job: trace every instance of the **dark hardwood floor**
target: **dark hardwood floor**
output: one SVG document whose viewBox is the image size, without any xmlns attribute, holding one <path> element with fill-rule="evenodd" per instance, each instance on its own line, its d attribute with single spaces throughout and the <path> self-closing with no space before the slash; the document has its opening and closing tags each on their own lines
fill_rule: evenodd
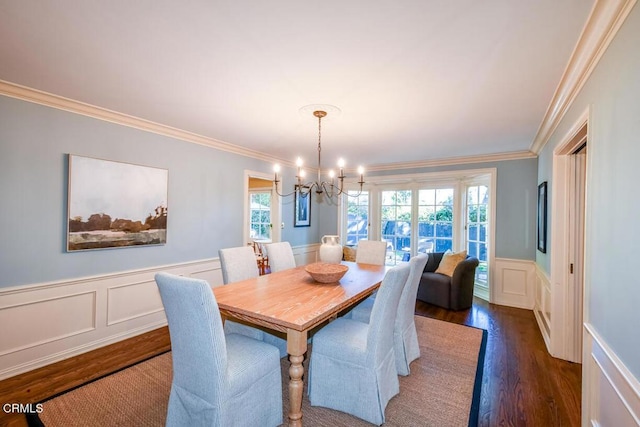
<svg viewBox="0 0 640 427">
<path fill-rule="evenodd" d="M 418 301 L 415 313 L 447 321 L 482 328 L 488 331 L 487 351 L 485 358 L 479 418 L 479 426 L 580 426 L 581 386 L 581 365 L 553 358 L 548 353 L 531 311 L 495 305 L 476 299 L 471 309 L 457 312 L 449 311 Z M 170 346 L 167 328 L 161 329 L 35 370 L 0 382 L 0 405 L 7 403 L 34 403 L 91 380 L 168 350 Z M 0 410 L 0 426 L 26 426 L 22 415 L 9 415 Z"/>
<path fill-rule="evenodd" d="M 548 353 L 532 311 L 490 304 L 476 298 L 471 309 L 456 312 L 443 309 L 418 301 L 415 313 L 446 321 L 481 328 L 489 332 L 484 367 L 479 418 L 479 426 L 579 426 L 581 407 L 581 365 L 554 358 Z"/>
</svg>

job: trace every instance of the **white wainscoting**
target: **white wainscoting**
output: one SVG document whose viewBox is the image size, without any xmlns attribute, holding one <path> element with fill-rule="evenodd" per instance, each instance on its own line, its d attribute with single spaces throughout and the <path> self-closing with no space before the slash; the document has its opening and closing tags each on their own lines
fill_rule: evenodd
<svg viewBox="0 0 640 427">
<path fill-rule="evenodd" d="M 640 426 L 640 381 L 632 375 L 626 367 L 598 334 L 592 325 L 585 324 L 583 338 L 584 345 L 582 421 L 582 426 Z"/>
<path fill-rule="evenodd" d="M 213 286 L 222 285 L 222 279 L 219 258 L 203 260 L 89 277 L 0 289 L 0 380 L 44 366 L 116 342 L 153 330 L 166 325 L 166 319 L 159 293 L 155 284 L 154 275 L 161 271 L 206 280 Z M 319 244 L 293 247 L 295 259 L 298 265 L 316 261 Z"/>
<path fill-rule="evenodd" d="M 551 343 L 551 286 L 549 278 L 543 270 L 542 271 L 536 263 L 535 265 L 535 297 L 534 314 L 548 351 L 551 353 L 550 349 Z"/>
<path fill-rule="evenodd" d="M 533 309 L 535 298 L 535 262 L 530 260 L 524 260 L 501 258 L 496 258 L 491 283 L 492 303 L 526 309 Z"/>
</svg>

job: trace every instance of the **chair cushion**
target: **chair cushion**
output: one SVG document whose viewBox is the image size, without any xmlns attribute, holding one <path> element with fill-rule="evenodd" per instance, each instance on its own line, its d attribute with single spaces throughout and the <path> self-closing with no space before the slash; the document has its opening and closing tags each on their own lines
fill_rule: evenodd
<svg viewBox="0 0 640 427">
<path fill-rule="evenodd" d="M 343 260 L 346 261 L 351 262 L 355 262 L 356 256 L 356 248 L 345 246 L 343 248 Z"/>
<path fill-rule="evenodd" d="M 466 259 L 467 255 L 467 250 L 455 253 L 445 253 L 442 258 L 441 262 L 435 272 L 441 274 L 443 274 L 450 277 L 453 276 L 455 269 L 460 262 Z"/>
<path fill-rule="evenodd" d="M 233 333 L 226 335 L 227 361 L 227 372 L 230 389 L 229 395 L 233 396 L 240 392 L 250 389 L 252 384 L 272 371 L 276 367 L 280 366 L 280 356 L 277 348 L 273 346 L 242 335 Z"/>
<path fill-rule="evenodd" d="M 423 301 L 446 308 L 449 308 L 450 304 L 450 298 L 451 278 L 442 274 L 425 272 L 422 276 L 421 283 L 418 292 L 417 298 Z"/>
<path fill-rule="evenodd" d="M 349 319 L 339 318 L 324 327 L 313 336 L 313 347 L 311 356 L 313 359 L 313 353 L 320 353 L 331 357 L 335 355 L 339 355 L 340 359 L 346 362 L 361 366 L 366 356 L 367 344 L 368 324 Z"/>
<path fill-rule="evenodd" d="M 425 267 L 424 272 L 428 272 L 433 273 L 438 268 L 440 261 L 441 261 L 444 254 L 443 252 L 438 252 L 436 253 L 430 253 Z"/>
</svg>

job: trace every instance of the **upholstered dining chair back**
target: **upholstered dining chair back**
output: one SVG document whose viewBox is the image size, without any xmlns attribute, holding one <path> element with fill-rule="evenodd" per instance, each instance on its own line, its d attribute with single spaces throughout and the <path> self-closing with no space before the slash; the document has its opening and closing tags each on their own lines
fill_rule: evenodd
<svg viewBox="0 0 640 427">
<path fill-rule="evenodd" d="M 400 298 L 396 319 L 394 326 L 394 350 L 396 361 L 396 367 L 400 375 L 409 375 L 410 371 L 409 364 L 414 360 L 420 357 L 420 352 L 415 323 L 415 311 L 417 291 L 420 280 L 428 259 L 428 254 L 422 253 L 410 258 L 410 273 Z"/>
<path fill-rule="evenodd" d="M 393 338 L 394 322 L 387 321 L 390 319 L 395 319 L 397 314 L 401 294 L 404 288 L 410 272 L 410 266 L 405 264 L 397 266 L 390 270 L 385 277 L 376 295 L 375 301 L 372 309 L 367 340 L 367 345 L 370 350 L 370 356 L 380 363 L 389 353 L 389 348 L 393 354 Z"/>
<path fill-rule="evenodd" d="M 223 279 L 223 283 L 226 284 L 253 278 L 258 277 L 259 273 L 255 252 L 251 246 L 238 247 L 219 249 L 219 255 Z"/>
<path fill-rule="evenodd" d="M 354 415 L 376 425 L 384 424 L 385 416 L 385 409 L 389 400 L 399 392 L 399 382 L 395 366 L 393 343 L 393 323 L 388 319 L 395 319 L 401 294 L 410 272 L 409 264 L 401 264 L 389 270 L 386 274 L 376 296 L 371 315 L 371 320 L 368 324 L 341 317 L 329 323 L 314 335 L 308 382 L 310 401 L 312 405 L 328 407 Z"/>
<path fill-rule="evenodd" d="M 167 318 L 171 340 L 173 377 L 168 407 L 166 425 L 171 427 L 189 425 L 225 426 L 278 425 L 282 422 L 282 408 L 281 377 L 278 350 L 271 345 L 237 334 L 225 336 L 217 302 L 209 284 L 204 281 L 159 272 L 155 277 Z"/>
<path fill-rule="evenodd" d="M 428 259 L 428 254 L 419 254 L 409 260 L 410 271 L 408 279 L 404 286 L 398 306 L 396 318 L 394 324 L 394 351 L 396 362 L 396 368 L 399 374 L 405 376 L 410 374 L 409 364 L 420 356 L 420 352 L 414 316 L 417 292 L 418 286 L 424 269 Z M 345 317 L 365 323 L 369 323 L 375 301 L 375 297 L 370 297 L 350 311 Z"/>
<path fill-rule="evenodd" d="M 356 263 L 361 263 L 379 265 L 384 265 L 385 261 L 387 242 L 383 241 L 365 240 L 359 240 L 356 251 Z"/>
<path fill-rule="evenodd" d="M 259 275 L 255 253 L 251 246 L 239 247 L 220 249 L 219 254 L 223 279 L 223 283 L 226 284 L 258 277 Z M 244 335 L 255 339 L 260 340 L 275 346 L 279 349 L 281 358 L 287 355 L 286 340 L 257 328 L 240 323 L 231 320 L 226 320 L 224 327 L 225 333 L 234 333 Z"/>
<path fill-rule="evenodd" d="M 296 264 L 292 248 L 288 240 L 283 242 L 271 243 L 265 245 L 270 267 L 272 273 L 288 269 L 295 268 Z"/>
</svg>

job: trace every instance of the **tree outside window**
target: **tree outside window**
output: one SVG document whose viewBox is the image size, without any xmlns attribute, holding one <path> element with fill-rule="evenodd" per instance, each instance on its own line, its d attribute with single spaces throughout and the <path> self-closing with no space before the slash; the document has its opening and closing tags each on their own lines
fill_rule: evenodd
<svg viewBox="0 0 640 427">
<path fill-rule="evenodd" d="M 349 191 L 347 199 L 347 237 L 345 245 L 350 246 L 355 246 L 359 240 L 368 239 L 369 209 L 369 194 L 366 190 L 359 194 L 355 191 Z"/>
<path fill-rule="evenodd" d="M 271 192 L 250 192 L 250 238 L 257 240 L 271 240 Z"/>
<path fill-rule="evenodd" d="M 487 244 L 488 230 L 488 219 L 487 210 L 489 201 L 488 194 L 488 188 L 486 185 L 468 186 L 467 193 L 467 249 L 468 255 L 478 258 L 479 262 L 479 266 L 476 270 L 476 283 L 486 285 L 488 278 L 487 274 L 488 264 Z"/>
<path fill-rule="evenodd" d="M 430 253 L 431 252 L 444 252 L 447 250 L 453 250 L 453 208 L 454 188 L 444 188 L 442 189 L 425 189 L 419 190 L 418 217 L 418 252 Z"/>
</svg>

